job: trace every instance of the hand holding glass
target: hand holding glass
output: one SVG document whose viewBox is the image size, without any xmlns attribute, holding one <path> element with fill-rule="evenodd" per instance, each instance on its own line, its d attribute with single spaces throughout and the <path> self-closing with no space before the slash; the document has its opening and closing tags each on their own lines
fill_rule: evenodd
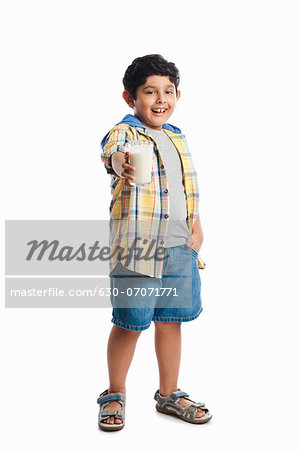
<svg viewBox="0 0 299 450">
<path fill-rule="evenodd" d="M 150 184 L 152 180 L 152 170 L 153 150 L 153 146 L 152 142 L 147 143 L 143 143 L 139 141 L 132 141 L 130 145 L 129 154 L 130 152 L 129 160 L 129 164 L 135 168 L 135 171 L 129 170 L 130 175 L 134 176 L 135 178 L 134 182 L 130 180 L 130 185 L 133 186 L 139 185 L 144 186 Z"/>
</svg>

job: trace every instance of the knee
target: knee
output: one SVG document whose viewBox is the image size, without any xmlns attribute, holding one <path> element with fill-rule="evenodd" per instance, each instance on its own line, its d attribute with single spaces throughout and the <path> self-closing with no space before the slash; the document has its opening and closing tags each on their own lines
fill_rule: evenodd
<svg viewBox="0 0 299 450">
<path fill-rule="evenodd" d="M 181 322 L 160 322 L 156 321 L 155 323 L 154 321 L 155 327 L 155 329 L 158 331 L 166 331 L 170 329 L 179 329 L 181 325 Z"/>
</svg>

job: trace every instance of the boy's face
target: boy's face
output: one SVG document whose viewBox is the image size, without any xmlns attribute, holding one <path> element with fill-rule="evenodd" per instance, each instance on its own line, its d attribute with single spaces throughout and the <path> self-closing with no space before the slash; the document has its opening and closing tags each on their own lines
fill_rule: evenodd
<svg viewBox="0 0 299 450">
<path fill-rule="evenodd" d="M 147 78 L 145 83 L 137 88 L 136 95 L 136 101 L 131 97 L 128 91 L 124 91 L 123 97 L 130 107 L 134 108 L 134 113 L 144 125 L 154 129 L 161 130 L 163 125 L 173 113 L 176 103 L 180 96 L 180 91 L 176 94 L 175 85 L 170 80 L 168 76 L 151 75 Z"/>
</svg>

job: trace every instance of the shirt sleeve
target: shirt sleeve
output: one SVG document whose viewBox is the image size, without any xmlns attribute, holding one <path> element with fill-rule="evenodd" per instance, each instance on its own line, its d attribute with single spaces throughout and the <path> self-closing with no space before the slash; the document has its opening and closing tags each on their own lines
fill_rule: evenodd
<svg viewBox="0 0 299 450">
<path fill-rule="evenodd" d="M 125 129 L 119 126 L 115 126 L 110 132 L 107 138 L 106 143 L 101 154 L 101 159 L 104 164 L 106 170 L 108 174 L 111 174 L 119 178 L 113 169 L 111 162 L 111 158 L 114 152 L 119 151 L 124 153 L 127 149 L 128 144 L 132 141 L 134 137 L 132 133 L 129 128 Z"/>
</svg>

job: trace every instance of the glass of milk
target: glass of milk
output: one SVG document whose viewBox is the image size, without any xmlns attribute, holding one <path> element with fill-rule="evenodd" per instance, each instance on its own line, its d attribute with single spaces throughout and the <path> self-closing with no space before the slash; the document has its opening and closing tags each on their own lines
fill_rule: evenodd
<svg viewBox="0 0 299 450">
<path fill-rule="evenodd" d="M 139 185 L 144 186 L 150 184 L 152 180 L 152 171 L 153 149 L 153 143 L 151 142 L 145 143 L 137 140 L 131 142 L 128 150 L 130 153 L 129 164 L 135 167 L 135 171 L 129 171 L 130 175 L 135 177 L 135 181 L 130 181 L 130 185 L 133 186 Z"/>
</svg>

